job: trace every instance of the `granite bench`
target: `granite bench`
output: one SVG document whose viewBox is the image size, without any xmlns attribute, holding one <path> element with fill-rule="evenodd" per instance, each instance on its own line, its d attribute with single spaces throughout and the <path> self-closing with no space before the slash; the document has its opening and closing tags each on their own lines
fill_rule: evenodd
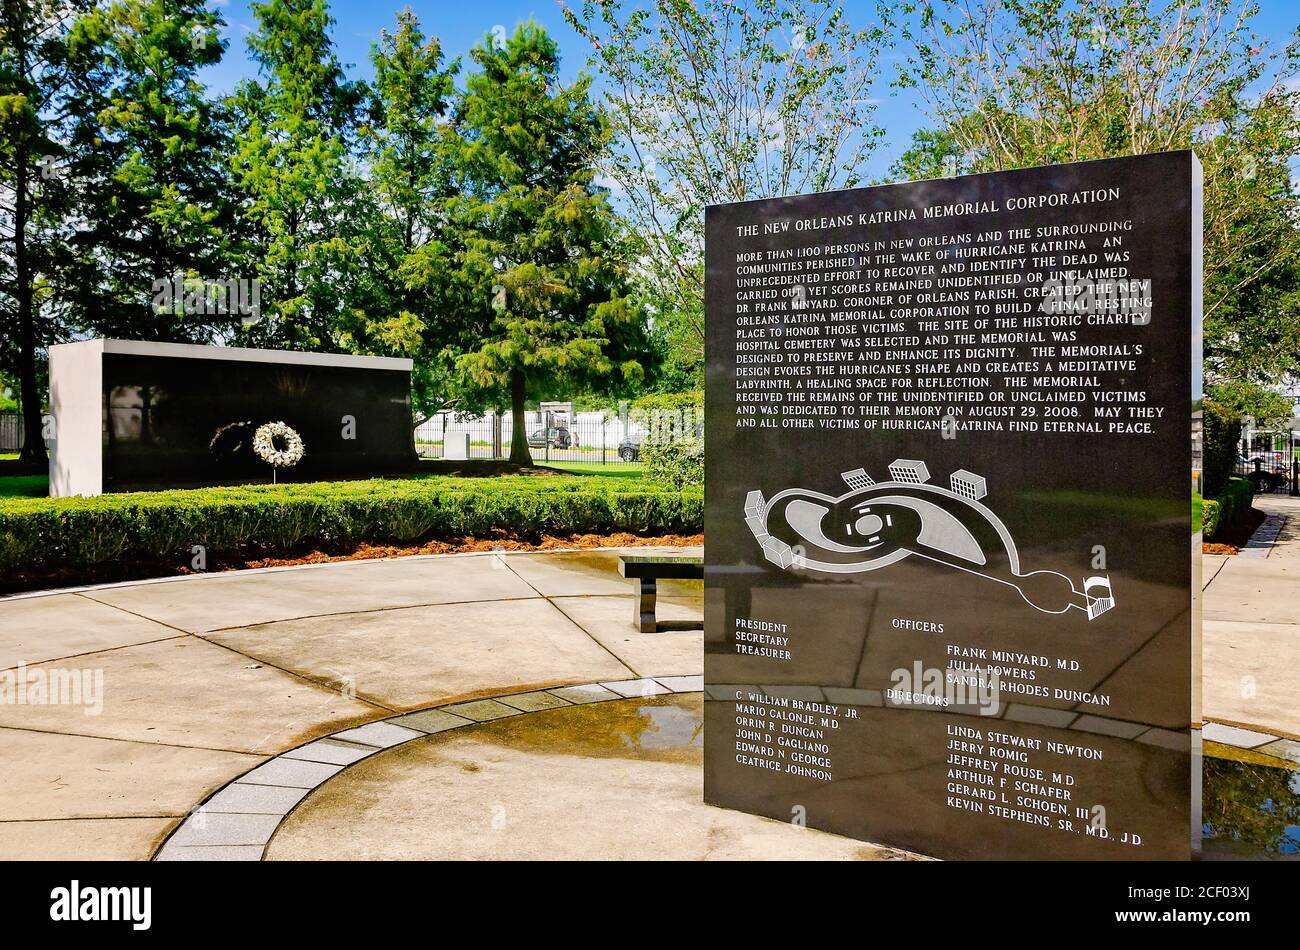
<svg viewBox="0 0 1300 950">
<path fill-rule="evenodd" d="M 703 625 L 699 622 L 657 622 L 656 615 L 657 581 L 661 579 L 703 579 L 703 557 L 665 555 L 649 555 L 645 556 L 619 556 L 619 575 L 637 581 L 637 595 L 634 605 L 634 624 L 640 632 L 649 633 L 665 630 L 686 629 L 700 629 Z"/>
</svg>

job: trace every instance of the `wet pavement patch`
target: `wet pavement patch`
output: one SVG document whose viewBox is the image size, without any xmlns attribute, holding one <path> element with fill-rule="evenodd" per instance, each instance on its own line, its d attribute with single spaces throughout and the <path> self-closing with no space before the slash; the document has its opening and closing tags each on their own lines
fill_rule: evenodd
<svg viewBox="0 0 1300 950">
<path fill-rule="evenodd" d="M 1264 763 L 1265 756 L 1248 755 L 1231 758 L 1205 757 L 1203 764 L 1203 835 L 1202 856 L 1204 860 L 1300 860 L 1300 769 Z"/>
<path fill-rule="evenodd" d="M 665 695 L 550 710 L 486 724 L 472 732 L 474 741 L 493 743 L 532 753 L 561 756 L 631 758 L 688 763 L 699 762 L 703 743 L 703 719 L 699 695 L 691 697 Z"/>
<path fill-rule="evenodd" d="M 416 739 L 362 761 L 312 792 L 278 829 L 267 850 L 267 859 L 730 859 L 890 860 L 910 857 L 900 852 L 702 803 L 703 713 L 701 693 L 628 698 L 550 709 L 480 723 Z"/>
</svg>

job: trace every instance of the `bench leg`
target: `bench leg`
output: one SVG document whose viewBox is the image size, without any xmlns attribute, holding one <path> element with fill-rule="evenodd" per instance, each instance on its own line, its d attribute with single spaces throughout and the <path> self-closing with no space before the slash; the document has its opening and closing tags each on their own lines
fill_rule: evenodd
<svg viewBox="0 0 1300 950">
<path fill-rule="evenodd" d="M 655 578 L 639 578 L 639 591 L 634 603 L 634 624 L 641 633 L 657 633 L 656 608 L 657 584 Z"/>
</svg>

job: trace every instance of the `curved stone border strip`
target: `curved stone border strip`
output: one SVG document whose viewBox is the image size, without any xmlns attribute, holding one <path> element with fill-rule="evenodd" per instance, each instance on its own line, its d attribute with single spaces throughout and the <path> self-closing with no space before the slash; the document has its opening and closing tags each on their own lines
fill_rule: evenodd
<svg viewBox="0 0 1300 950">
<path fill-rule="evenodd" d="M 1270 556 L 1288 516 L 1280 513 L 1267 514 L 1265 519 L 1257 528 L 1244 546 L 1238 552 L 1238 557 L 1261 558 Z"/>
<path fill-rule="evenodd" d="M 1205 740 L 1265 754 L 1292 762 L 1300 767 L 1300 741 L 1268 732 L 1259 727 L 1247 727 L 1207 720 L 1203 723 L 1202 736 Z"/>
<path fill-rule="evenodd" d="M 351 765 L 380 751 L 432 734 L 504 718 L 568 706 L 678 693 L 695 693 L 703 691 L 703 675 L 655 677 L 557 687 L 436 706 L 336 732 L 273 757 L 218 790 L 194 809 L 166 840 L 153 859 L 161 861 L 184 860 L 262 860 L 267 845 L 283 820 L 310 792 Z"/>
</svg>

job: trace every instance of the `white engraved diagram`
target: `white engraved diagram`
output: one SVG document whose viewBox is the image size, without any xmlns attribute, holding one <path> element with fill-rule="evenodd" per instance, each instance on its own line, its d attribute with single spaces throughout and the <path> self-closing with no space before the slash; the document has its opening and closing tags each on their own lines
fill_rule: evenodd
<svg viewBox="0 0 1300 950">
<path fill-rule="evenodd" d="M 745 503 L 745 520 L 768 560 L 784 570 L 795 568 L 830 574 L 855 574 L 882 569 L 910 557 L 919 557 L 1014 588 L 1028 605 L 1044 613 L 1062 615 L 1073 609 L 1083 610 L 1091 622 L 1116 606 L 1108 574 L 1085 577 L 1078 586 L 1066 575 L 1049 570 L 1023 572 L 1015 542 L 1002 520 L 980 501 L 987 493 L 985 478 L 962 469 L 951 474 L 949 489 L 929 484 L 930 475 L 924 461 L 900 459 L 888 465 L 890 480 L 877 483 L 861 468 L 841 474 L 850 491 L 836 498 L 806 489 L 785 489 L 766 501 L 760 491 L 749 491 Z"/>
</svg>

